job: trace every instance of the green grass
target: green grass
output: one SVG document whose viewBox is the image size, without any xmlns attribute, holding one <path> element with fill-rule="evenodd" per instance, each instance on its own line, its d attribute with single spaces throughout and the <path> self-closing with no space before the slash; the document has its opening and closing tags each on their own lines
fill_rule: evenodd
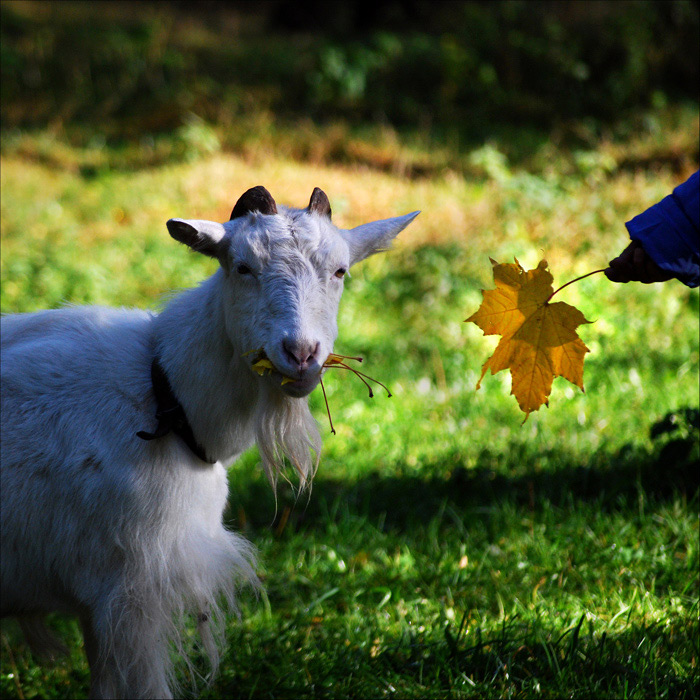
<svg viewBox="0 0 700 700">
<path fill-rule="evenodd" d="M 561 296 L 595 322 L 579 330 L 588 347 L 584 393 L 558 378 L 549 405 L 523 421 L 504 372 L 475 387 L 482 364 L 496 343 L 462 320 L 476 309 L 490 277 L 489 256 L 531 267 L 546 255 L 558 285 L 604 264 L 625 245 L 624 220 L 665 195 L 682 176 L 663 166 L 624 168 L 624 143 L 610 162 L 605 145 L 577 160 L 570 152 L 544 151 L 529 172 L 510 168 L 494 145 L 472 158 L 489 177 L 460 176 L 452 172 L 408 181 L 395 174 L 274 159 L 262 162 L 216 151 L 191 160 L 135 170 L 58 168 L 62 158 L 77 163 L 82 154 L 43 135 L 54 158 L 49 163 L 11 146 L 2 161 L 2 312 L 25 311 L 69 302 L 156 307 L 167 290 L 193 284 L 214 270 L 213 262 L 190 254 L 169 239 L 162 223 L 171 216 L 223 218 L 244 187 L 263 182 L 279 201 L 304 204 L 314 185 L 325 187 L 339 223 L 347 225 L 422 208 L 404 243 L 352 271 L 342 303 L 337 351 L 364 355 L 366 372 L 391 386 L 393 398 L 378 391 L 373 400 L 350 375 L 328 373 L 326 384 L 337 435 L 329 434 L 322 398 L 314 392 L 311 403 L 325 436 L 322 462 L 310 494 L 298 495 L 283 481 L 275 500 L 252 449 L 230 470 L 231 496 L 226 521 L 257 544 L 265 590 L 259 598 L 243 594 L 240 620 L 231 616 L 228 650 L 207 697 L 392 697 L 409 698 L 494 697 L 697 697 L 699 652 L 698 441 L 698 293 L 679 284 L 615 286 L 598 274 L 566 289 Z M 70 657 L 52 666 L 38 666 L 12 623 L 3 626 L 0 680 L 2 697 L 70 698 L 87 694 L 88 674 L 76 623 L 54 616 L 51 623 L 69 643 Z"/>
</svg>

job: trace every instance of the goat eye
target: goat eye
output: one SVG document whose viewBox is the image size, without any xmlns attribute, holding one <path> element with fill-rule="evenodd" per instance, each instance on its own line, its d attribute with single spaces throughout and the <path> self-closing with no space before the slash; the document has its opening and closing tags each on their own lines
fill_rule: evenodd
<svg viewBox="0 0 700 700">
<path fill-rule="evenodd" d="M 345 276 L 346 272 L 346 268 L 339 268 L 334 274 L 335 278 L 341 279 Z"/>
<path fill-rule="evenodd" d="M 241 263 L 236 266 L 236 270 L 238 274 L 245 275 L 251 274 L 252 272 L 250 268 L 246 265 Z"/>
</svg>

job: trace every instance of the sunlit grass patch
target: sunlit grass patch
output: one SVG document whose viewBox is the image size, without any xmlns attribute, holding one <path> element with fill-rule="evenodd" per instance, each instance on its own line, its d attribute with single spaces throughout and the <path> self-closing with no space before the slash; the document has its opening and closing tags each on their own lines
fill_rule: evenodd
<svg viewBox="0 0 700 700">
<path fill-rule="evenodd" d="M 251 167 L 235 156 L 217 155 L 197 162 L 129 173 L 115 172 L 87 181 L 78 174 L 28 162 L 15 156 L 2 159 L 2 237 L 3 311 L 38 308 L 42 301 L 50 306 L 63 302 L 110 301 L 117 293 L 124 304 L 149 304 L 159 291 L 191 284 L 212 268 L 208 261 L 176 255 L 163 224 L 171 216 L 225 220 L 240 193 L 252 185 L 264 183 L 279 201 L 303 207 L 316 184 L 329 192 L 336 222 L 348 228 L 370 220 L 419 209 L 424 212 L 396 245 L 398 250 L 452 244 L 461 270 L 484 285 L 488 275 L 487 256 L 506 260 L 515 256 L 529 266 L 544 254 L 554 268 L 574 276 L 602 266 L 623 247 L 626 237 L 622 222 L 666 194 L 677 179 L 670 173 L 618 173 L 594 187 L 579 179 L 566 180 L 564 186 L 533 176 L 520 181 L 517 174 L 503 181 L 471 181 L 450 174 L 433 179 L 410 181 L 388 174 L 337 166 L 329 167 L 274 160 Z M 538 204 L 533 189 L 544 188 L 552 197 Z M 385 267 L 394 261 L 370 260 L 365 267 Z M 30 259 L 22 253 L 30 235 L 33 246 Z M 90 250 L 90 266 L 75 252 Z M 425 294 L 441 294 L 439 285 Z M 128 269 L 141 274 L 127 275 Z"/>
<path fill-rule="evenodd" d="M 67 172 L 10 154 L 2 159 L 2 312 L 23 311 L 74 302 L 157 308 L 169 290 L 194 285 L 215 269 L 215 262 L 192 254 L 169 238 L 164 221 L 173 216 L 225 220 L 239 194 L 252 185 L 265 184 L 278 202 L 305 206 L 314 185 L 330 195 L 335 221 L 345 227 L 418 209 L 423 212 L 391 251 L 352 268 L 341 305 L 337 349 L 351 349 L 391 391 L 392 398 L 371 401 L 363 384 L 329 371 L 324 378 L 337 434 L 330 434 L 320 389 L 311 394 L 311 405 L 325 439 L 320 468 L 308 500 L 282 482 L 275 499 L 252 449 L 230 470 L 231 495 L 227 523 L 247 535 L 259 549 L 264 596 L 243 595 L 241 621 L 232 616 L 228 632 L 230 648 L 207 697 L 501 697 L 697 697 L 698 665 L 698 371 L 698 293 L 673 282 L 661 285 L 614 285 L 597 275 L 567 289 L 567 299 L 594 322 L 580 331 L 590 350 L 584 375 L 585 395 L 555 379 L 549 408 L 532 415 L 524 427 L 506 377 L 493 377 L 475 392 L 481 365 L 495 341 L 463 321 L 480 305 L 480 289 L 491 285 L 489 256 L 531 267 L 544 255 L 556 272 L 555 285 L 603 265 L 625 245 L 624 220 L 665 195 L 681 177 L 669 169 L 611 170 L 597 181 L 552 162 L 552 172 L 526 172 L 509 164 L 502 178 L 447 173 L 408 180 L 391 172 L 217 153 L 195 161 L 132 171 Z M 53 624 L 67 637 L 72 657 L 53 667 L 38 666 L 13 626 L 3 627 L 0 686 L 3 696 L 73 697 L 87 694 L 88 678 L 76 624 L 54 617 Z"/>
</svg>

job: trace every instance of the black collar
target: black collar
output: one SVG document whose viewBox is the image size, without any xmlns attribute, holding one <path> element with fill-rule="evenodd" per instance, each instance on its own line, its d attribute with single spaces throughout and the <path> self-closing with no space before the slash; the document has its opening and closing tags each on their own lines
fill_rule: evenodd
<svg viewBox="0 0 700 700">
<path fill-rule="evenodd" d="M 144 440 L 151 440 L 165 436 L 171 431 L 180 437 L 194 454 L 201 460 L 213 465 L 217 460 L 210 459 L 203 448 L 197 441 L 183 408 L 175 396 L 165 373 L 157 358 L 151 364 L 151 377 L 153 389 L 157 404 L 156 417 L 158 423 L 155 432 L 139 431 L 136 436 Z"/>
</svg>

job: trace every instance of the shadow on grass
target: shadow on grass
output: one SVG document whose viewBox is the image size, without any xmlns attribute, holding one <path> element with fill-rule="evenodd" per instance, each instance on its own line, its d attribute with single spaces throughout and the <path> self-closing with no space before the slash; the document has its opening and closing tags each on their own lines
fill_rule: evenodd
<svg viewBox="0 0 700 700">
<path fill-rule="evenodd" d="M 617 510 L 636 501 L 641 493 L 655 502 L 668 500 L 679 494 L 690 502 L 700 490 L 699 446 L 700 412 L 695 407 L 671 412 L 652 426 L 653 451 L 628 443 L 615 453 L 600 451 L 591 455 L 583 462 L 558 451 L 528 453 L 523 446 L 516 446 L 508 453 L 485 450 L 478 457 L 474 467 L 466 468 L 464 455 L 458 451 L 446 451 L 439 462 L 422 464 L 421 475 L 401 474 L 402 465 L 396 465 L 395 476 L 381 476 L 375 473 L 355 482 L 317 477 L 311 498 L 295 499 L 291 489 L 279 488 L 277 508 L 274 495 L 267 482 L 259 479 L 232 490 L 228 524 L 240 528 L 243 517 L 253 526 L 268 527 L 270 514 L 277 512 L 272 528 L 326 526 L 327 514 L 335 502 L 342 501 L 353 514 L 375 520 L 380 519 L 387 527 L 403 529 L 428 520 L 446 503 L 460 509 L 495 507 L 507 503 L 535 512 L 551 506 L 561 507 L 576 501 L 595 503 L 602 511 Z M 503 463 L 513 464 L 511 473 L 503 474 Z"/>
<path fill-rule="evenodd" d="M 540 683 L 554 693 L 558 689 L 564 697 L 573 691 L 614 696 L 626 690 L 630 697 L 660 697 L 662 693 L 670 697 L 698 697 L 693 682 L 671 659 L 679 651 L 676 637 L 681 634 L 688 640 L 687 661 L 692 655 L 693 630 L 665 626 L 631 624 L 622 633 L 610 634 L 600 628 L 606 623 L 589 621 L 582 615 L 575 623 L 565 628 L 543 623 L 539 620 L 522 622 L 515 617 L 503 621 L 501 629 L 483 633 L 479 627 L 462 637 L 462 628 L 444 627 L 444 641 L 423 644 L 404 638 L 383 652 L 381 661 L 400 676 L 423 675 L 449 687 L 460 681 L 463 689 L 468 688 L 466 680 L 491 692 L 516 688 L 535 690 Z M 697 635 L 697 622 L 693 622 L 694 631 Z"/>
<path fill-rule="evenodd" d="M 486 630 L 471 624 L 465 619 L 438 629 L 405 628 L 401 634 L 393 637 L 367 630 L 367 642 L 358 638 L 338 645 L 333 628 L 326 628 L 326 623 L 309 626 L 309 620 L 296 619 L 277 629 L 256 629 L 256 645 L 267 652 L 247 659 L 239 652 L 250 647 L 245 638 L 249 631 L 232 640 L 232 648 L 237 649 L 235 669 L 216 691 L 241 697 L 374 697 L 383 692 L 396 692 L 399 697 L 494 697 L 546 690 L 546 696 L 577 697 L 699 697 L 691 670 L 698 620 L 678 620 L 673 624 L 647 624 L 631 621 L 621 633 L 609 633 L 605 621 L 586 619 L 585 615 L 560 622 L 546 621 L 540 618 L 522 619 L 517 615 L 504 619 L 498 628 Z M 288 647 L 309 648 L 310 643 L 316 651 L 305 655 L 289 667 Z"/>
<path fill-rule="evenodd" d="M 235 625 L 229 629 L 230 651 L 222 666 L 222 678 L 204 695 L 212 697 L 373 697 L 393 686 L 402 697 L 419 697 L 423 687 L 428 697 L 512 695 L 514 690 L 527 694 L 564 695 L 615 697 L 698 697 L 696 686 L 688 675 L 695 669 L 698 617 L 647 626 L 630 619 L 622 632 L 611 634 L 603 620 L 572 619 L 553 622 L 535 615 L 525 619 L 510 615 L 498 629 L 483 629 L 468 619 L 423 631 L 407 628 L 392 637 L 375 618 L 368 618 L 366 628 L 349 630 L 346 614 L 322 616 L 314 606 L 298 604 L 307 590 L 302 582 L 280 578 L 281 589 L 269 581 L 269 598 L 276 599 L 284 588 L 286 598 L 275 604 L 276 614 L 249 625 Z M 446 503 L 464 511 L 513 505 L 531 512 L 582 501 L 610 511 L 634 505 L 642 492 L 647 500 L 662 502 L 680 494 L 697 503 L 699 410 L 690 408 L 666 415 L 651 428 L 652 450 L 629 444 L 613 455 L 603 451 L 591 455 L 584 465 L 559 452 L 535 455 L 516 445 L 507 455 L 489 449 L 479 455 L 473 468 L 464 468 L 464 454 L 448 451 L 439 463 L 423 465 L 426 478 L 412 475 L 383 477 L 373 474 L 354 483 L 320 478 L 307 505 L 281 490 L 275 531 L 328 529 L 334 503 L 342 503 L 352 513 L 395 530 L 420 531 Z M 12 649 L 25 690 L 39 687 L 44 697 L 72 697 L 87 690 L 87 670 L 75 621 L 53 616 L 61 638 L 71 639 L 72 658 L 44 671 L 24 661 L 30 658 L 16 627 L 4 629 L 6 649 Z M 254 526 L 270 528 L 269 514 L 274 512 L 274 495 L 265 480 L 255 479 L 233 493 L 231 520 L 240 519 L 237 509 L 248 514 Z M 503 461 L 513 468 L 504 476 Z"/>
<path fill-rule="evenodd" d="M 677 626 L 630 624 L 622 633 L 608 634 L 602 621 L 593 622 L 584 615 L 566 628 L 537 620 L 522 622 L 515 616 L 502 622 L 501 629 L 483 633 L 480 627 L 468 631 L 468 624 L 444 628 L 444 640 L 425 645 L 403 638 L 382 654 L 398 675 L 415 675 L 418 668 L 424 677 L 443 678 L 450 686 L 461 677 L 492 692 L 515 687 L 535 689 L 535 683 L 545 686 L 552 692 L 561 691 L 563 698 L 573 691 L 614 696 L 626 690 L 629 697 L 697 697 L 698 693 L 691 678 L 671 659 L 680 652 L 677 641 L 679 635 L 687 639 L 687 648 L 683 649 L 687 662 L 693 655 L 692 640 L 698 631 L 697 621 L 679 621 Z"/>
</svg>

